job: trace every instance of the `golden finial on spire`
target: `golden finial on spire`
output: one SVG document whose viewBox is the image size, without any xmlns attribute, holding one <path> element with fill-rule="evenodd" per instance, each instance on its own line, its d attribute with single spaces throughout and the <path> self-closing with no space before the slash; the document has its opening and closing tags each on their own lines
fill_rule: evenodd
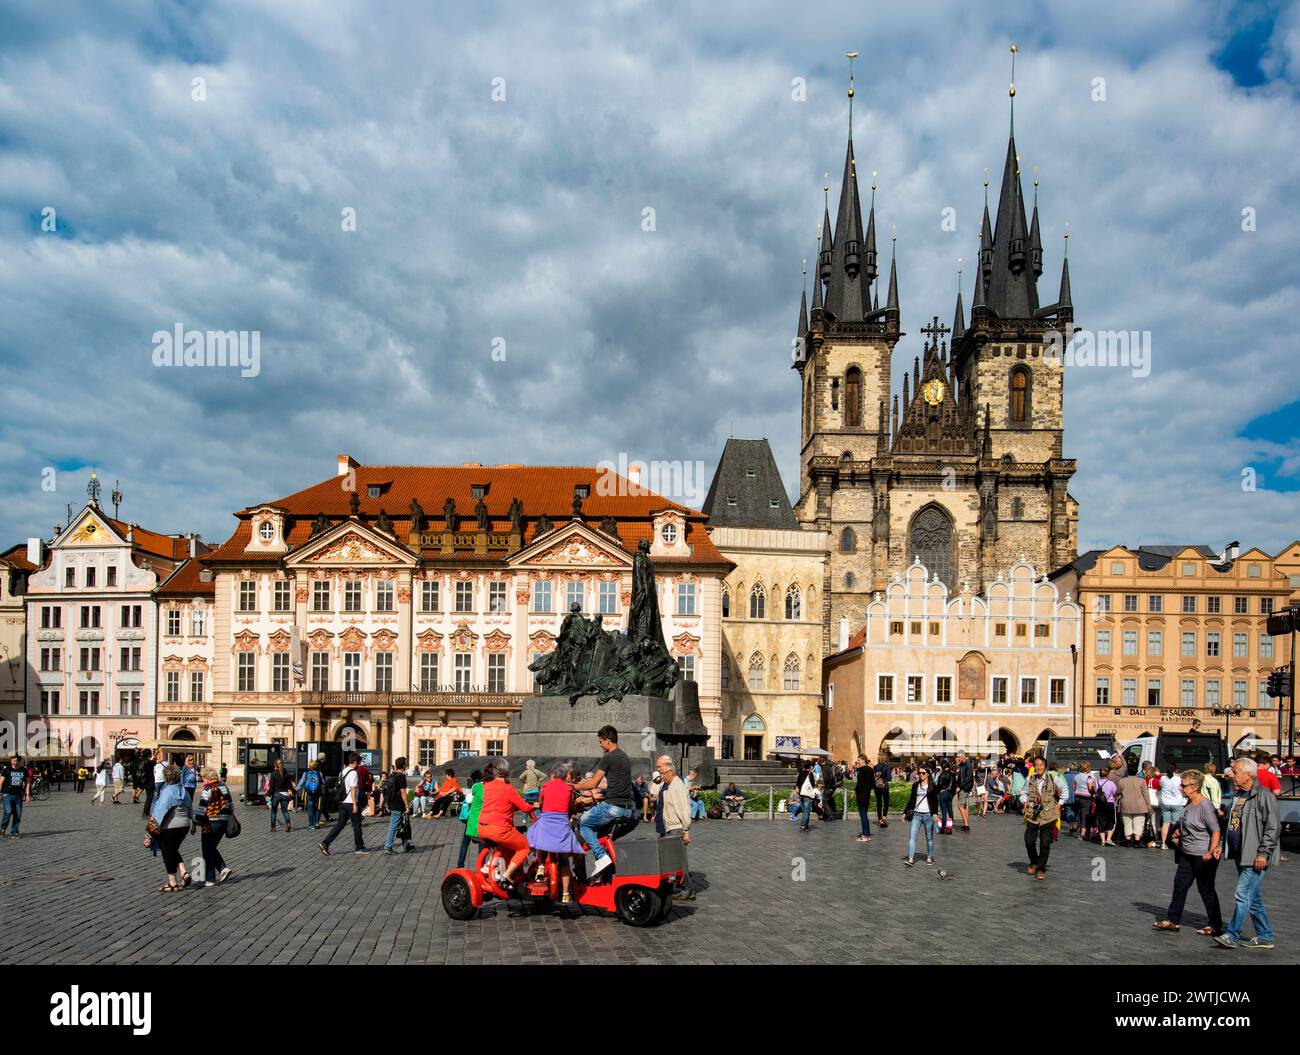
<svg viewBox="0 0 1300 1055">
<path fill-rule="evenodd" d="M 803 266 L 803 273 L 806 277 L 807 271 L 807 258 L 803 258 L 802 262 Z"/>
<path fill-rule="evenodd" d="M 1009 88 L 1009 95 L 1014 98 L 1016 93 L 1015 84 L 1015 57 L 1018 51 L 1017 45 L 1013 42 L 1010 47 L 1011 57 L 1011 80 Z"/>
<path fill-rule="evenodd" d="M 1064 224 L 1064 231 L 1063 235 L 1064 241 L 1064 256 L 1068 258 L 1069 221 Z"/>
</svg>

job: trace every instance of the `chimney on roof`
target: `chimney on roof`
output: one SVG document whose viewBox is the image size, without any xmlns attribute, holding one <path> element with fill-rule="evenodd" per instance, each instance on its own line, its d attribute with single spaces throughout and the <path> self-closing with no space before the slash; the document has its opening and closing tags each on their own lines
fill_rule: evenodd
<svg viewBox="0 0 1300 1055">
<path fill-rule="evenodd" d="M 849 621 L 846 617 L 839 620 L 839 637 L 838 650 L 843 651 L 847 650 L 849 642 Z"/>
<path fill-rule="evenodd" d="M 26 559 L 31 563 L 39 567 L 43 564 L 43 541 L 38 537 L 31 537 L 27 539 L 26 552 Z"/>
<path fill-rule="evenodd" d="M 338 455 L 337 466 L 337 476 L 342 477 L 346 476 L 353 470 L 359 467 L 359 463 L 348 455 L 342 453 Z"/>
<path fill-rule="evenodd" d="M 1220 557 L 1219 563 L 1229 563 L 1234 561 L 1238 558 L 1240 550 L 1240 545 L 1239 541 L 1232 541 L 1227 543 Z"/>
<path fill-rule="evenodd" d="M 189 554 L 190 558 L 194 558 L 198 556 L 198 548 L 199 536 L 196 532 L 189 535 Z"/>
</svg>

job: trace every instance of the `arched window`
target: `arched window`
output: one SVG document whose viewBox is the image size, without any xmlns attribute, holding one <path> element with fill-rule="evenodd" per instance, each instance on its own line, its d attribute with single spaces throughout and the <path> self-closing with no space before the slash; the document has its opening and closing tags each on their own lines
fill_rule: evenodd
<svg viewBox="0 0 1300 1055">
<path fill-rule="evenodd" d="M 846 589 L 852 589 L 855 584 L 855 575 L 851 572 L 847 572 L 844 577 L 844 585 Z"/>
<path fill-rule="evenodd" d="M 755 652 L 750 658 L 748 670 L 748 687 L 752 690 L 760 690 L 764 688 L 765 670 L 764 659 L 760 653 Z"/>
<path fill-rule="evenodd" d="M 785 659 L 783 674 L 783 688 L 787 691 L 797 691 L 800 687 L 800 661 L 796 655 L 791 654 Z"/>
<path fill-rule="evenodd" d="M 847 451 L 842 452 L 840 460 L 842 465 L 850 465 L 853 460 L 852 452 L 845 450 Z"/>
<path fill-rule="evenodd" d="M 856 367 L 850 367 L 845 373 L 845 396 L 844 423 L 846 427 L 861 427 L 861 370 Z"/>
<path fill-rule="evenodd" d="M 726 689 L 730 687 L 730 679 L 731 661 L 724 655 L 721 660 L 720 671 L 720 678 L 721 688 Z"/>
<path fill-rule="evenodd" d="M 839 409 L 840 380 L 836 378 L 831 380 L 831 403 L 832 409 Z"/>
<path fill-rule="evenodd" d="M 1012 500 L 1012 519 L 1017 520 L 1022 520 L 1024 513 L 1024 507 L 1022 498 L 1017 497 Z"/>
<path fill-rule="evenodd" d="M 1028 369 L 1022 366 L 1017 366 L 1012 371 L 1010 377 L 1010 419 L 1012 423 L 1028 424 L 1030 420 L 1031 377 Z"/>
<path fill-rule="evenodd" d="M 750 595 L 750 619 L 765 619 L 765 594 L 761 584 L 755 584 Z"/>
<path fill-rule="evenodd" d="M 722 592 L 722 598 L 721 602 L 722 608 L 722 617 L 727 619 L 730 615 L 730 594 L 729 590 L 725 589 Z"/>
<path fill-rule="evenodd" d="M 941 508 L 931 505 L 921 510 L 912 521 L 908 534 L 908 563 L 918 559 L 929 575 L 935 575 L 952 590 L 954 571 L 954 534 L 952 520 Z"/>
<path fill-rule="evenodd" d="M 840 542 L 840 551 L 847 554 L 855 552 L 856 546 L 856 537 L 852 527 L 845 527 L 841 533 Z"/>
<path fill-rule="evenodd" d="M 788 620 L 799 620 L 801 617 L 801 598 L 799 588 L 793 584 L 786 590 L 785 603 L 785 618 Z"/>
</svg>

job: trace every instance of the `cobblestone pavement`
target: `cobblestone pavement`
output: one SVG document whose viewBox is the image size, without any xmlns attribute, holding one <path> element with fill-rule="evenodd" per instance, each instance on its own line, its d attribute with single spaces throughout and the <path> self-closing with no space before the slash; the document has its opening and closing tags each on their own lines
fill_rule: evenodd
<svg viewBox="0 0 1300 1055">
<path fill-rule="evenodd" d="M 490 907 L 468 924 L 450 921 L 440 905 L 440 880 L 455 859 L 462 828 L 454 821 L 415 822 L 416 852 L 396 857 L 352 857 L 350 831 L 341 836 L 328 860 L 317 852 L 319 834 L 299 825 L 272 835 L 265 812 L 242 806 L 243 835 L 222 845 L 235 874 L 222 886 L 161 896 L 162 862 L 144 849 L 140 806 L 92 807 L 91 796 L 66 790 L 25 808 L 22 840 L 0 839 L 0 963 L 382 963 L 417 964 L 595 962 L 641 963 L 948 962 L 1007 963 L 1042 938 L 1044 957 L 1061 962 L 1296 963 L 1300 943 L 1300 856 L 1278 867 L 1263 888 L 1280 947 L 1273 951 L 1221 950 L 1192 931 L 1205 920 L 1194 889 L 1180 934 L 1157 934 L 1150 924 L 1167 906 L 1174 864 L 1172 852 L 1099 848 L 1064 837 L 1053 849 L 1049 882 L 1027 878 L 1020 819 L 1009 816 L 976 820 L 974 832 L 939 838 L 936 868 L 902 866 L 908 833 L 899 818 L 868 845 L 856 842 L 857 820 L 820 825 L 803 835 L 788 820 L 698 823 L 690 851 L 699 895 L 658 928 L 634 929 L 605 914 L 510 916 L 504 906 Z M 1235 866 L 1220 869 L 1219 895 L 1230 914 Z M 381 849 L 387 821 L 367 818 L 366 843 Z M 184 843 L 187 860 L 198 856 L 198 838 Z M 939 868 L 952 872 L 952 881 L 938 881 Z"/>
</svg>

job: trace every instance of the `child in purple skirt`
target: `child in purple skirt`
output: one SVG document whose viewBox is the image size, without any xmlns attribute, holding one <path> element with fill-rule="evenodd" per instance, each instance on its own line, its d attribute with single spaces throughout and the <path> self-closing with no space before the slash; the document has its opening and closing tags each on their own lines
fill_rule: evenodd
<svg viewBox="0 0 1300 1055">
<path fill-rule="evenodd" d="M 528 845 L 535 850 L 557 854 L 562 886 L 561 905 L 571 904 L 570 881 L 572 870 L 570 855 L 584 853 L 584 848 L 570 826 L 569 819 L 575 795 L 572 785 L 566 778 L 568 766 L 557 765 L 552 768 L 551 777 L 541 788 L 539 799 L 540 811 L 538 818 L 530 827 L 527 834 Z"/>
</svg>

